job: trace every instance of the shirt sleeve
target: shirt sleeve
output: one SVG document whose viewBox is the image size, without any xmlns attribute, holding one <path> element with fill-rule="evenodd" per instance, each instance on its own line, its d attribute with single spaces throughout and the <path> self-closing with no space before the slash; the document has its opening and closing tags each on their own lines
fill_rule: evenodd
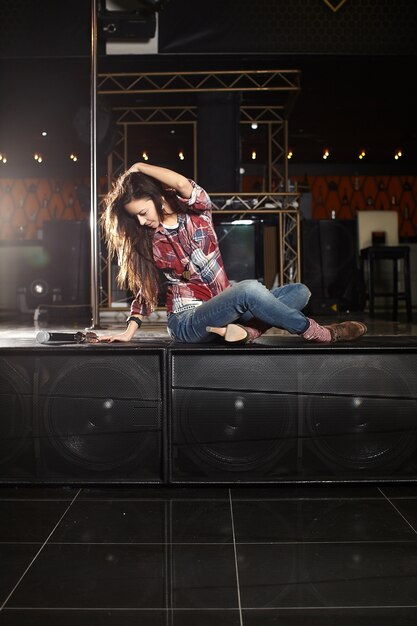
<svg viewBox="0 0 417 626">
<path fill-rule="evenodd" d="M 188 199 L 177 196 L 180 202 L 189 206 L 192 211 L 201 212 L 207 211 L 211 211 L 212 205 L 210 198 L 207 192 L 194 181 L 190 179 L 190 182 L 193 187 L 191 197 Z"/>
<path fill-rule="evenodd" d="M 130 315 L 139 315 L 148 316 L 152 313 L 152 309 L 145 302 L 142 295 L 141 291 L 139 290 L 131 304 Z"/>
</svg>

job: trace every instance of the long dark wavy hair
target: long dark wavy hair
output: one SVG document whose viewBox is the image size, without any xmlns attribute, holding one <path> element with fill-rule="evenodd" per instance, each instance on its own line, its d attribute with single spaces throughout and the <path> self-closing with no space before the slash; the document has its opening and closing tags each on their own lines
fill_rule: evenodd
<svg viewBox="0 0 417 626">
<path fill-rule="evenodd" d="M 100 220 L 105 239 L 108 245 L 110 256 L 117 256 L 119 268 L 117 279 L 118 284 L 123 288 L 127 287 L 135 294 L 140 290 L 147 306 L 152 310 L 156 308 L 158 301 L 158 272 L 153 259 L 153 239 L 155 230 L 147 226 L 141 226 L 137 218 L 129 215 L 124 206 L 133 200 L 142 199 L 150 199 L 154 202 L 157 213 L 161 222 L 163 221 L 162 197 L 167 202 L 171 209 L 178 213 L 184 211 L 183 205 L 178 199 L 174 190 L 164 188 L 159 181 L 147 175 L 137 172 L 127 172 L 119 177 L 104 199 L 105 209 Z"/>
</svg>

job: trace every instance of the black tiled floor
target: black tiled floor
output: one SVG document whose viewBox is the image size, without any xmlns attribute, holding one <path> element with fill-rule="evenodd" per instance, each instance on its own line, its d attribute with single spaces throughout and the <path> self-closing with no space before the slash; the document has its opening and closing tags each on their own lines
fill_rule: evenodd
<svg viewBox="0 0 417 626">
<path fill-rule="evenodd" d="M 68 488 L 50 487 L 0 487 L 0 548 L 2 571 L 0 586 L 0 624 L 24 626 L 63 624 L 177 626 L 334 625 L 341 626 L 379 624 L 410 625 L 417 620 L 417 485 L 339 485 L 246 487 L 160 487 L 149 486 Z"/>
</svg>

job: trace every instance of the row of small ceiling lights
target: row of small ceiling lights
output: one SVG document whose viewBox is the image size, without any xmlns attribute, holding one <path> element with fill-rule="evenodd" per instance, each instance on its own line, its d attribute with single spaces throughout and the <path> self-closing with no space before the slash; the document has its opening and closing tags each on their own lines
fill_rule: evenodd
<svg viewBox="0 0 417 626">
<path fill-rule="evenodd" d="M 330 152 L 329 149 L 325 148 L 323 151 L 322 157 L 325 161 L 330 156 Z M 402 151 L 401 150 L 397 150 L 394 154 L 394 158 L 395 160 L 399 160 L 403 155 Z M 365 158 L 366 156 L 366 152 L 365 150 L 361 150 L 358 155 L 358 159 L 361 160 Z M 290 159 L 293 155 L 293 154 L 290 150 L 286 158 Z"/>
<path fill-rule="evenodd" d="M 42 164 L 44 160 L 41 153 L 35 153 L 33 158 L 38 164 Z M 323 148 L 322 159 L 327 160 L 330 156 L 330 152 L 328 148 Z M 4 153 L 0 153 L 0 164 L 7 164 L 7 157 Z M 403 155 L 401 150 L 397 150 L 394 154 L 394 159 L 399 160 Z M 358 155 L 359 160 L 365 159 L 366 151 L 362 149 Z M 75 164 L 78 160 L 77 154 L 71 153 L 69 157 Z M 149 161 L 149 155 L 148 151 L 143 151 L 142 156 L 144 161 Z M 256 150 L 251 150 L 251 160 L 257 160 L 257 154 Z M 178 158 L 181 160 L 185 160 L 185 154 L 181 149 L 178 154 Z M 287 159 L 290 160 L 293 156 L 293 151 L 289 150 L 287 154 Z M 254 130 L 257 130 L 258 124 L 253 122 L 250 127 Z M 48 133 L 45 130 L 41 132 L 41 137 L 46 137 Z M 171 133 L 176 131 L 171 130 Z"/>
<path fill-rule="evenodd" d="M 42 164 L 44 160 L 41 153 L 36 152 L 33 157 L 38 164 Z M 8 161 L 6 154 L 0 152 L 0 164 L 6 164 Z M 394 158 L 395 160 L 399 160 L 403 155 L 402 150 L 395 151 Z M 325 161 L 330 157 L 330 153 L 328 149 L 324 149 L 322 157 Z M 72 153 L 69 155 L 69 159 L 76 163 L 78 160 L 77 154 Z M 144 161 L 149 161 L 149 154 L 147 150 L 142 153 L 142 157 Z M 251 150 L 251 160 L 257 160 L 257 154 L 256 150 Z M 365 158 L 366 153 L 363 149 L 359 154 L 357 158 L 361 160 Z M 183 151 L 179 151 L 178 156 L 179 160 L 185 160 L 185 155 Z M 287 155 L 287 159 L 290 160 L 293 156 L 293 152 L 290 150 Z"/>
<path fill-rule="evenodd" d="M 40 152 L 36 152 L 33 156 L 34 160 L 39 164 L 41 164 L 44 162 L 44 158 Z M 0 163 L 5 165 L 8 161 L 6 154 L 2 153 L 0 153 Z M 78 158 L 76 154 L 72 153 L 68 156 L 74 163 L 78 161 Z M 44 130 L 40 133 L 42 137 L 47 137 L 48 134 L 46 130 Z"/>
<path fill-rule="evenodd" d="M 327 148 L 323 150 L 322 159 L 327 160 L 330 156 L 330 152 Z M 395 152 L 394 157 L 395 160 L 399 160 L 402 156 L 402 152 L 403 151 L 399 150 Z M 366 154 L 367 153 L 363 150 L 359 153 L 358 158 L 361 160 L 365 158 Z M 252 160 L 256 160 L 257 158 L 257 154 L 256 150 L 252 150 L 251 155 Z M 287 154 L 287 159 L 289 160 L 294 156 L 293 151 L 289 150 Z"/>
<path fill-rule="evenodd" d="M 41 153 L 38 152 L 33 155 L 34 160 L 39 164 L 41 164 L 45 161 Z M 0 163 L 5 165 L 8 161 L 7 157 L 4 153 L 0 153 Z M 74 163 L 78 161 L 78 158 L 76 154 L 72 153 L 71 153 L 69 157 Z"/>
<path fill-rule="evenodd" d="M 149 159 L 149 155 L 148 151 L 143 151 L 142 155 L 142 159 L 145 161 L 148 161 Z M 181 160 L 185 160 L 185 155 L 184 151 L 180 150 L 178 153 L 178 158 Z"/>
<path fill-rule="evenodd" d="M 44 160 L 41 153 L 36 152 L 33 157 L 38 164 L 42 164 Z M 8 160 L 6 154 L 0 152 L 0 164 L 6 164 Z M 394 158 L 395 160 L 399 160 L 403 155 L 402 150 L 395 151 Z M 330 153 L 328 149 L 324 149 L 322 157 L 325 161 L 330 157 Z M 76 163 L 78 160 L 77 154 L 72 153 L 69 155 L 69 159 Z M 142 157 L 144 161 L 149 161 L 149 154 L 146 150 L 142 153 Z M 257 160 L 257 154 L 256 150 L 251 150 L 251 160 Z M 185 160 L 185 155 L 183 151 L 179 151 L 178 156 L 179 160 Z M 361 151 L 358 156 L 360 160 L 364 159 L 366 155 L 366 151 Z M 287 159 L 290 160 L 293 156 L 293 152 L 290 150 L 287 155 Z"/>
<path fill-rule="evenodd" d="M 327 147 L 323 148 L 322 159 L 327 160 L 330 156 L 330 151 Z M 403 155 L 401 150 L 397 150 L 394 154 L 394 159 L 399 160 Z M 358 159 L 363 160 L 366 155 L 366 151 L 362 148 L 358 155 Z M 252 160 L 257 160 L 257 154 L 256 150 L 251 150 L 251 156 Z M 287 154 L 287 159 L 290 160 L 294 155 L 293 151 L 289 150 Z M 258 130 L 258 124 L 256 123 L 251 123 L 251 130 Z"/>
</svg>

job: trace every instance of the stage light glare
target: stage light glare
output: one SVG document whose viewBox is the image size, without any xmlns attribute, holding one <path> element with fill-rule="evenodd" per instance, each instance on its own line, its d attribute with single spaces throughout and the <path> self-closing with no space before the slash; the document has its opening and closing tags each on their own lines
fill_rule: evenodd
<svg viewBox="0 0 417 626">
<path fill-rule="evenodd" d="M 33 284 L 32 289 L 32 290 L 35 295 L 40 296 L 44 294 L 46 290 L 45 285 L 41 282 L 37 282 Z"/>
</svg>

